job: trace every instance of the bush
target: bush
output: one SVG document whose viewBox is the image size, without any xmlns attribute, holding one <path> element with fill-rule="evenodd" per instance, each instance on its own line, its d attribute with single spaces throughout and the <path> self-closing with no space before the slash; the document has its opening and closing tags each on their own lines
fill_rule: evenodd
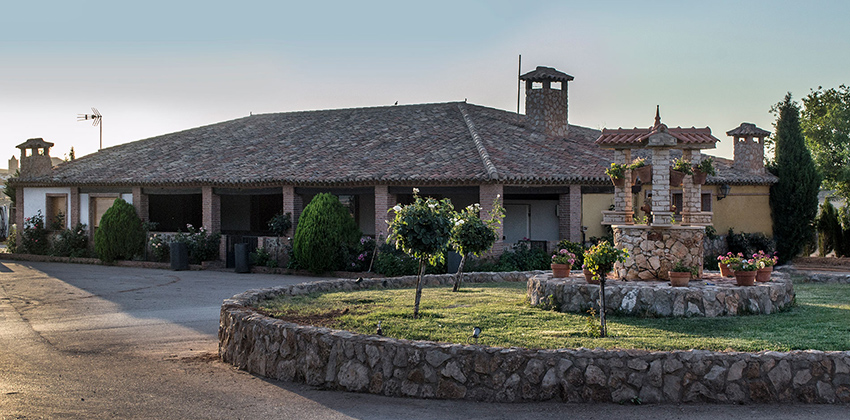
<svg viewBox="0 0 850 420">
<path fill-rule="evenodd" d="M 89 242 L 85 224 L 79 223 L 72 229 L 64 229 L 55 237 L 51 254 L 58 256 L 77 258 L 88 257 L 90 254 L 88 247 Z"/>
<path fill-rule="evenodd" d="M 352 245 L 351 244 L 346 247 L 346 257 L 345 270 L 355 272 L 365 272 L 369 270 L 372 259 L 376 249 L 376 240 L 368 236 L 362 236 L 359 241 Z"/>
<path fill-rule="evenodd" d="M 174 238 L 174 242 L 186 243 L 188 248 L 189 260 L 190 264 L 199 264 L 204 261 L 212 261 L 218 259 L 219 253 L 221 233 L 210 234 L 203 226 L 199 229 L 194 228 L 191 224 L 187 224 L 187 232 L 178 231 Z"/>
<path fill-rule="evenodd" d="M 340 203 L 337 197 L 329 193 L 317 194 L 305 208 L 299 219 L 294 240 L 294 254 L 298 265 L 315 273 L 337 270 L 343 268 L 345 263 L 345 254 L 348 248 L 354 245 L 361 236 L 361 232 L 347 208 Z"/>
<path fill-rule="evenodd" d="M 250 253 L 249 257 L 252 265 L 257 266 L 264 266 L 270 268 L 278 268 L 278 263 L 274 256 L 264 248 L 259 248 L 254 252 Z"/>
<path fill-rule="evenodd" d="M 549 254 L 542 249 L 532 248 L 529 241 L 519 241 L 501 255 L 497 265 L 498 271 L 521 271 L 546 270 L 550 268 L 551 258 Z"/>
<path fill-rule="evenodd" d="M 844 209 L 843 213 L 832 205 L 828 199 L 826 199 L 816 220 L 816 225 L 818 234 L 819 254 L 822 258 L 834 250 L 837 257 L 850 256 L 850 224 L 846 223 L 847 217 L 847 208 Z M 846 221 L 842 227 L 842 219 Z"/>
<path fill-rule="evenodd" d="M 167 262 L 170 258 L 170 247 L 168 243 L 163 239 L 163 237 L 157 234 L 155 234 L 150 237 L 149 242 L 151 248 L 152 256 L 153 260 L 157 262 Z"/>
<path fill-rule="evenodd" d="M 743 233 L 736 234 L 731 227 L 726 238 L 729 251 L 734 254 L 741 253 L 745 255 L 751 255 L 755 254 L 759 251 L 764 251 L 771 254 L 775 251 L 775 242 L 762 233 Z"/>
<path fill-rule="evenodd" d="M 575 256 L 575 262 L 572 267 L 582 267 L 584 264 L 584 254 L 585 248 L 579 243 L 569 241 L 565 239 L 558 242 L 557 249 L 565 249 L 574 254 Z"/>
<path fill-rule="evenodd" d="M 145 232 L 141 221 L 137 215 L 134 207 L 119 197 L 114 203 L 104 214 L 94 236 L 96 254 L 103 261 L 109 263 L 121 259 L 131 259 L 135 256 L 142 254 L 145 244 Z"/>
<path fill-rule="evenodd" d="M 9 233 L 6 244 L 7 246 L 7 251 L 10 253 L 17 253 L 18 251 L 17 242 L 16 225 L 12 224 L 9 228 Z"/>
<path fill-rule="evenodd" d="M 36 215 L 25 219 L 24 228 L 22 232 L 22 240 L 17 249 L 18 252 L 40 255 L 46 255 L 50 250 L 50 246 L 48 238 L 49 232 L 45 227 L 44 217 L 39 209 Z"/>
<path fill-rule="evenodd" d="M 375 259 L 374 268 L 375 272 L 382 274 L 388 277 L 394 277 L 412 275 L 418 275 L 418 259 L 417 259 L 406 254 L 402 251 L 387 243 L 382 243 L 379 247 L 378 253 Z M 426 274 L 446 274 L 446 264 L 435 264 L 427 263 L 425 271 Z"/>
<path fill-rule="evenodd" d="M 268 223 L 269 230 L 276 236 L 285 236 L 286 234 L 292 226 L 291 213 L 285 213 L 281 212 L 274 216 Z"/>
</svg>

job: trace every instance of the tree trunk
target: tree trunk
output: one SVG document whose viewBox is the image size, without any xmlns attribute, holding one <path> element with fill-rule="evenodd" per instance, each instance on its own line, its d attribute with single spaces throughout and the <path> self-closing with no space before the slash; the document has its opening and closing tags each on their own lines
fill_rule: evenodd
<svg viewBox="0 0 850 420">
<path fill-rule="evenodd" d="M 419 265 L 419 274 L 417 279 L 416 288 L 414 309 L 414 313 L 413 318 L 418 320 L 419 316 L 419 309 L 421 297 L 422 289 L 422 277 L 424 273 L 425 266 L 424 262 L 424 258 L 420 258 Z"/>
<path fill-rule="evenodd" d="M 605 287 L 606 279 L 604 274 L 600 276 L 600 308 L 599 312 L 600 316 L 600 322 L 601 326 L 600 331 L 600 337 L 607 337 L 606 315 L 605 292 Z"/>
<path fill-rule="evenodd" d="M 453 288 L 452 292 L 457 292 L 459 289 L 460 284 L 462 280 L 463 270 L 464 265 L 466 257 L 465 253 L 462 257 L 457 274 L 456 274 Z"/>
</svg>

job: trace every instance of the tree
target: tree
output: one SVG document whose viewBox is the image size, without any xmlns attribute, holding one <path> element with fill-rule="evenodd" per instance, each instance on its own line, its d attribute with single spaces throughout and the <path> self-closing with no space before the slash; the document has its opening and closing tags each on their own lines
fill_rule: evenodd
<svg viewBox="0 0 850 420">
<path fill-rule="evenodd" d="M 414 203 L 405 206 L 397 205 L 391 210 L 395 211 L 395 217 L 389 226 L 388 243 L 394 243 L 396 248 L 419 260 L 419 265 L 414 306 L 414 319 L 418 319 L 422 288 L 422 278 L 426 265 L 426 261 L 441 262 L 448 247 L 453 224 L 452 219 L 453 208 L 449 199 L 437 200 L 430 197 L 426 199 L 418 196 L 418 189 L 414 189 Z"/>
<path fill-rule="evenodd" d="M 801 124 L 806 141 L 817 168 L 823 178 L 825 188 L 831 189 L 846 200 L 850 200 L 850 87 L 842 85 L 838 87 L 825 90 L 821 87 L 812 91 L 802 100 L 804 107 L 801 116 Z"/>
<path fill-rule="evenodd" d="M 94 236 L 95 252 L 102 261 L 109 263 L 121 259 L 130 259 L 143 253 L 146 240 L 144 227 L 133 206 L 119 197 L 108 210 L 103 214 Z"/>
<path fill-rule="evenodd" d="M 455 214 L 450 241 L 452 248 L 461 255 L 461 261 L 454 281 L 453 292 L 457 292 L 461 282 L 465 260 L 469 254 L 479 256 L 490 249 L 497 239 L 496 231 L 504 215 L 504 209 L 499 202 L 499 196 L 497 196 L 488 220 L 482 220 L 479 215 L 481 209 L 479 204 L 474 204 Z"/>
<path fill-rule="evenodd" d="M 773 222 L 773 232 L 781 264 L 789 261 L 800 253 L 814 238 L 814 222 L 818 208 L 818 193 L 821 179 L 816 169 L 810 153 L 806 146 L 799 120 L 799 108 L 789 92 L 782 101 L 770 109 L 778 118 L 775 124 L 775 163 L 770 166 L 770 171 L 780 179 L 771 187 L 769 200 Z"/>
<path fill-rule="evenodd" d="M 315 196 L 311 202 L 305 207 L 299 219 L 294 238 L 294 255 L 297 262 L 303 267 L 315 273 L 337 270 L 343 267 L 343 251 L 358 241 L 361 235 L 360 230 L 346 207 L 342 205 L 337 197 L 329 193 L 322 193 Z"/>
</svg>

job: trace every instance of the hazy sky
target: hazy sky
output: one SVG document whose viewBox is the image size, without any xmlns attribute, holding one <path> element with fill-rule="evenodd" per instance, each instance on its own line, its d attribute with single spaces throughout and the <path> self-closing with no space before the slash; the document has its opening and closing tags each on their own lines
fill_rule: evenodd
<svg viewBox="0 0 850 420">
<path fill-rule="evenodd" d="M 61 157 L 73 146 L 78 157 L 98 150 L 98 129 L 75 118 L 96 106 L 104 116 L 104 147 L 259 113 L 436 102 L 461 101 L 508 110 L 517 108 L 517 55 L 522 53 L 522 72 L 532 71 L 538 65 L 551 66 L 576 77 L 569 85 L 570 123 L 594 128 L 650 126 L 658 103 L 664 122 L 671 126 L 709 126 L 721 142 L 713 153 L 731 158 L 731 143 L 725 132 L 746 121 L 771 131 L 774 119 L 768 109 L 789 91 L 799 99 L 818 86 L 831 87 L 850 83 L 850 2 L 842 1 L 592 1 L 428 1 L 424 2 L 308 1 L 165 1 L 123 2 L 109 1 L 28 1 L 4 2 L 0 16 L 0 168 L 26 138 L 41 137 L 56 144 L 51 155 Z"/>
</svg>

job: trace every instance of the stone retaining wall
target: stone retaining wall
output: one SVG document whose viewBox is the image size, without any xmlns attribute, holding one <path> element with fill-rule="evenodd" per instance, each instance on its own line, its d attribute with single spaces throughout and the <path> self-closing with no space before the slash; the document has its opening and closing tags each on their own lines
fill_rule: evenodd
<svg viewBox="0 0 850 420">
<path fill-rule="evenodd" d="M 787 273 L 774 272 L 769 282 L 758 282 L 753 286 L 737 286 L 734 279 L 721 277 L 717 274 L 706 272 L 702 279 L 689 282 L 689 287 L 672 287 L 669 282 L 651 281 L 626 282 L 613 280 L 606 281 L 606 307 L 608 312 L 626 315 L 659 317 L 684 316 L 713 317 L 752 314 L 770 314 L 788 308 L 793 304 L 795 296 L 791 279 Z M 588 284 L 580 272 L 565 278 L 552 278 L 551 273 L 534 276 L 528 280 L 528 296 L 532 305 L 554 302 L 561 312 L 583 313 L 592 308 L 598 310 L 600 285 Z"/>
<path fill-rule="evenodd" d="M 321 291 L 352 290 L 374 287 L 400 287 L 414 284 L 415 276 L 394 279 L 334 280 L 245 292 L 223 302 L 219 334 L 219 353 L 222 360 L 255 374 L 276 379 L 301 382 L 318 387 L 393 396 L 511 402 L 555 399 L 568 402 L 629 401 L 636 397 L 647 403 L 712 402 L 727 403 L 776 402 L 850 403 L 850 352 L 797 351 L 788 353 L 769 352 L 749 353 L 698 351 L 655 352 L 630 350 L 596 350 L 582 349 L 538 350 L 451 344 L 404 340 L 298 325 L 263 316 L 249 307 L 259 301 L 282 294 L 295 295 Z M 524 281 L 536 273 L 476 273 L 468 281 L 488 281 L 493 280 Z M 429 285 L 450 283 L 450 276 L 426 276 Z"/>
</svg>

